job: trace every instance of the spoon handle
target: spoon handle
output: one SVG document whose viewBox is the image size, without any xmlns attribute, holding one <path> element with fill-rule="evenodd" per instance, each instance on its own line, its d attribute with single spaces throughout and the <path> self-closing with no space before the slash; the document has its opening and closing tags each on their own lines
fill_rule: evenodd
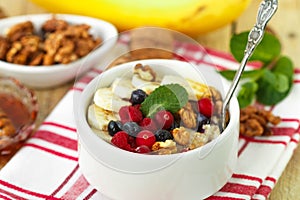
<svg viewBox="0 0 300 200">
<path fill-rule="evenodd" d="M 231 98 L 236 89 L 243 71 L 248 61 L 254 50 L 263 38 L 266 26 L 269 21 L 276 11 L 278 6 L 278 1 L 276 0 L 264 0 L 260 5 L 257 16 L 256 23 L 249 33 L 247 42 L 244 54 L 244 56 L 236 73 L 232 83 L 226 96 L 224 100 L 222 111 L 222 127 L 224 130 L 225 126 L 225 123 L 226 111 Z"/>
</svg>

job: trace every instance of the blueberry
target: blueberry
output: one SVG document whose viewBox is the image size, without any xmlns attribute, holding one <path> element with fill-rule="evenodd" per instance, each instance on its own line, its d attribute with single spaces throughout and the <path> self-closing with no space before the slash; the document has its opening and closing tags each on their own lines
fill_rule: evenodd
<svg viewBox="0 0 300 200">
<path fill-rule="evenodd" d="M 210 119 L 203 115 L 204 114 L 198 113 L 197 116 L 197 131 L 200 132 L 204 132 L 203 125 L 210 124 Z"/>
<path fill-rule="evenodd" d="M 173 139 L 173 135 L 168 131 L 163 129 L 159 129 L 161 130 L 156 131 L 155 136 L 157 141 L 163 141 L 163 142 L 169 139 Z"/>
<path fill-rule="evenodd" d="M 144 101 L 147 96 L 147 94 L 145 93 L 146 92 L 140 89 L 136 89 L 138 90 L 134 90 L 132 93 L 129 101 L 133 104 L 132 105 L 140 104 Z"/>
<path fill-rule="evenodd" d="M 172 130 L 176 128 L 179 128 L 181 125 L 181 119 L 179 114 L 175 113 L 174 115 L 173 113 L 174 119 L 174 120 L 171 126 L 168 130 Z"/>
<path fill-rule="evenodd" d="M 111 136 L 114 136 L 117 132 L 122 131 L 122 126 L 121 122 L 117 121 L 115 121 L 111 120 L 110 122 L 109 120 L 108 127 L 108 131 Z"/>
<path fill-rule="evenodd" d="M 141 130 L 140 126 L 135 122 L 127 122 L 123 125 L 122 130 L 126 132 L 130 135 L 134 137 L 136 137 L 136 136 Z"/>
</svg>

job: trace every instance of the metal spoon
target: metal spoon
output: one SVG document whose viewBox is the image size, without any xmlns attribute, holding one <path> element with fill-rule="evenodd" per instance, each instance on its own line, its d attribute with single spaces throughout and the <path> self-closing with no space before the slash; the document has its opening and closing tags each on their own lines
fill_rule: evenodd
<svg viewBox="0 0 300 200">
<path fill-rule="evenodd" d="M 228 108 L 229 103 L 236 89 L 247 62 L 252 54 L 254 50 L 261 41 L 263 37 L 266 26 L 269 21 L 276 11 L 278 6 L 278 1 L 276 0 L 264 0 L 260 5 L 257 16 L 256 23 L 252 29 L 251 30 L 248 36 L 248 41 L 245 49 L 244 56 L 236 73 L 232 83 L 226 96 L 223 103 L 221 120 L 222 126 L 222 130 L 224 130 L 226 125 L 226 111 Z"/>
</svg>

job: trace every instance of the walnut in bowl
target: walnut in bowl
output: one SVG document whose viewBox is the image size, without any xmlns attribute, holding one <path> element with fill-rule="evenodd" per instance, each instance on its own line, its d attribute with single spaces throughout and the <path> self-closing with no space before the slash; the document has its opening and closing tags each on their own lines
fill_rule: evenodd
<svg viewBox="0 0 300 200">
<path fill-rule="evenodd" d="M 117 39 L 117 29 L 111 24 L 102 20 L 84 16 L 61 14 L 56 14 L 54 19 L 52 14 L 37 14 L 35 15 L 28 15 L 12 17 L 0 20 L 0 47 L 0 69 L 3 74 L 8 76 L 12 76 L 28 86 L 36 88 L 44 88 L 57 86 L 67 82 L 91 68 L 100 64 L 106 54 L 114 45 Z"/>
</svg>

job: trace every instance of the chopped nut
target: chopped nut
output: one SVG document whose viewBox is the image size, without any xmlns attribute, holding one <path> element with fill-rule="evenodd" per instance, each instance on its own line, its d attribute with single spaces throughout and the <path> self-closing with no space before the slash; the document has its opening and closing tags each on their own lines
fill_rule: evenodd
<svg viewBox="0 0 300 200">
<path fill-rule="evenodd" d="M 74 59 L 74 60 L 78 57 L 73 53 L 75 46 L 75 45 L 73 41 L 69 39 L 66 39 L 61 41 L 61 46 L 57 51 L 54 57 L 54 62 L 59 63 L 67 63 L 73 61 L 73 60 L 71 57 L 74 55 L 76 56 Z"/>
<path fill-rule="evenodd" d="M 6 55 L 10 47 L 10 45 L 9 41 L 5 38 L 1 36 L 0 37 L 0 60 L 4 60 L 6 59 Z"/>
<path fill-rule="evenodd" d="M 24 36 L 28 35 L 32 35 L 34 30 L 34 28 L 32 22 L 28 21 L 25 22 L 21 23 L 20 23 L 13 26 L 8 30 L 7 34 L 7 38 L 12 42 L 19 40 Z"/>
<path fill-rule="evenodd" d="M 37 36 L 31 35 L 27 35 L 29 36 L 24 36 L 18 41 L 13 42 L 11 47 L 8 51 L 6 56 L 6 60 L 9 62 L 17 64 L 26 64 L 31 63 L 32 65 L 32 59 L 36 57 L 33 56 L 37 54 L 36 53 L 40 52 L 39 48 L 40 42 L 40 38 Z"/>
<path fill-rule="evenodd" d="M 22 46 L 20 42 L 14 42 L 12 45 L 12 46 L 9 50 L 6 55 L 6 59 L 8 62 L 12 62 L 12 64 L 14 60 L 14 56 L 22 49 Z"/>
<path fill-rule="evenodd" d="M 66 21 L 57 19 L 54 16 L 52 19 L 48 20 L 43 24 L 41 29 L 45 35 L 39 36 L 34 34 L 34 28 L 32 22 L 28 21 L 17 24 L 9 29 L 6 38 L 0 38 L 0 59 L 11 63 L 27 65 L 49 65 L 63 63 L 61 64 L 66 64 L 76 60 L 86 55 L 98 46 L 102 42 L 101 38 L 94 38 L 89 32 L 90 26 L 86 24 L 74 25 L 69 25 Z"/>
<path fill-rule="evenodd" d="M 21 41 L 22 46 L 23 46 L 25 51 L 31 52 L 35 52 L 39 50 L 39 47 L 41 39 L 38 36 L 32 35 L 28 36 L 26 36 L 22 37 L 20 41 Z"/>
<path fill-rule="evenodd" d="M 220 92 L 215 88 L 211 86 L 209 86 L 210 91 L 211 93 L 211 97 L 214 99 L 212 100 L 219 101 L 219 100 L 222 101 L 222 96 Z"/>
<path fill-rule="evenodd" d="M 253 136 L 258 136 L 263 134 L 264 130 L 262 125 L 255 119 L 249 119 L 243 124 L 245 132 L 242 132 L 243 135 L 250 136 L 250 137 Z M 241 132 L 241 129 L 240 130 Z"/>
<path fill-rule="evenodd" d="M 206 144 L 208 142 L 208 138 L 207 135 L 202 133 L 196 132 L 194 135 L 190 145 L 189 144 L 189 149 L 191 149 L 191 150 L 202 146 Z"/>
<path fill-rule="evenodd" d="M 269 123 L 276 125 L 281 121 L 280 117 L 276 116 L 275 116 L 269 111 L 262 109 L 258 109 L 257 107 L 253 106 L 248 106 L 245 108 L 241 109 L 240 116 L 240 134 L 251 137 L 251 136 L 272 135 L 272 131 L 271 130 L 268 126 Z"/>
<path fill-rule="evenodd" d="M 138 74 L 140 78 L 146 81 L 155 81 L 156 75 L 156 74 L 153 70 L 153 69 L 148 66 L 149 65 L 144 66 L 141 64 L 137 64 L 134 68 L 134 74 Z"/>
<path fill-rule="evenodd" d="M 178 127 L 180 128 L 176 128 L 172 130 L 172 134 L 174 138 L 175 142 L 181 145 L 188 145 L 190 140 L 190 133 L 183 127 Z"/>
<path fill-rule="evenodd" d="M 219 126 L 210 124 L 206 124 L 208 125 L 203 125 L 204 131 L 204 133 L 207 137 L 209 141 L 210 141 L 216 138 L 220 135 L 220 131 Z"/>
<path fill-rule="evenodd" d="M 170 148 L 170 149 L 175 147 L 176 149 L 176 143 L 172 140 L 167 140 L 164 142 L 158 141 L 153 144 L 152 147 L 152 151 L 154 151 L 164 148 Z"/>
<path fill-rule="evenodd" d="M 64 30 L 68 27 L 68 23 L 66 21 L 54 18 L 56 17 L 54 15 L 53 18 L 52 18 L 48 20 L 42 25 L 42 29 L 44 32 L 48 32 L 49 33 L 54 32 L 60 30 Z"/>
<path fill-rule="evenodd" d="M 222 112 L 223 102 L 222 100 L 217 100 L 214 104 L 214 112 L 213 110 L 214 115 L 221 115 Z"/>
<path fill-rule="evenodd" d="M 86 55 L 90 52 L 97 46 L 102 42 L 99 40 L 94 41 L 90 38 L 82 38 L 75 41 L 75 53 L 80 57 L 82 57 Z"/>
<path fill-rule="evenodd" d="M 43 59 L 44 55 L 44 53 L 40 51 L 36 51 L 38 52 L 33 53 L 28 64 L 28 65 L 32 66 L 36 66 L 42 64 Z"/>
<path fill-rule="evenodd" d="M 187 105 L 180 109 L 178 113 L 179 113 L 180 116 L 184 126 L 188 128 L 192 128 L 191 129 L 196 127 L 197 125 L 197 116 L 195 112 L 193 110 L 191 103 L 188 102 Z"/>
</svg>

